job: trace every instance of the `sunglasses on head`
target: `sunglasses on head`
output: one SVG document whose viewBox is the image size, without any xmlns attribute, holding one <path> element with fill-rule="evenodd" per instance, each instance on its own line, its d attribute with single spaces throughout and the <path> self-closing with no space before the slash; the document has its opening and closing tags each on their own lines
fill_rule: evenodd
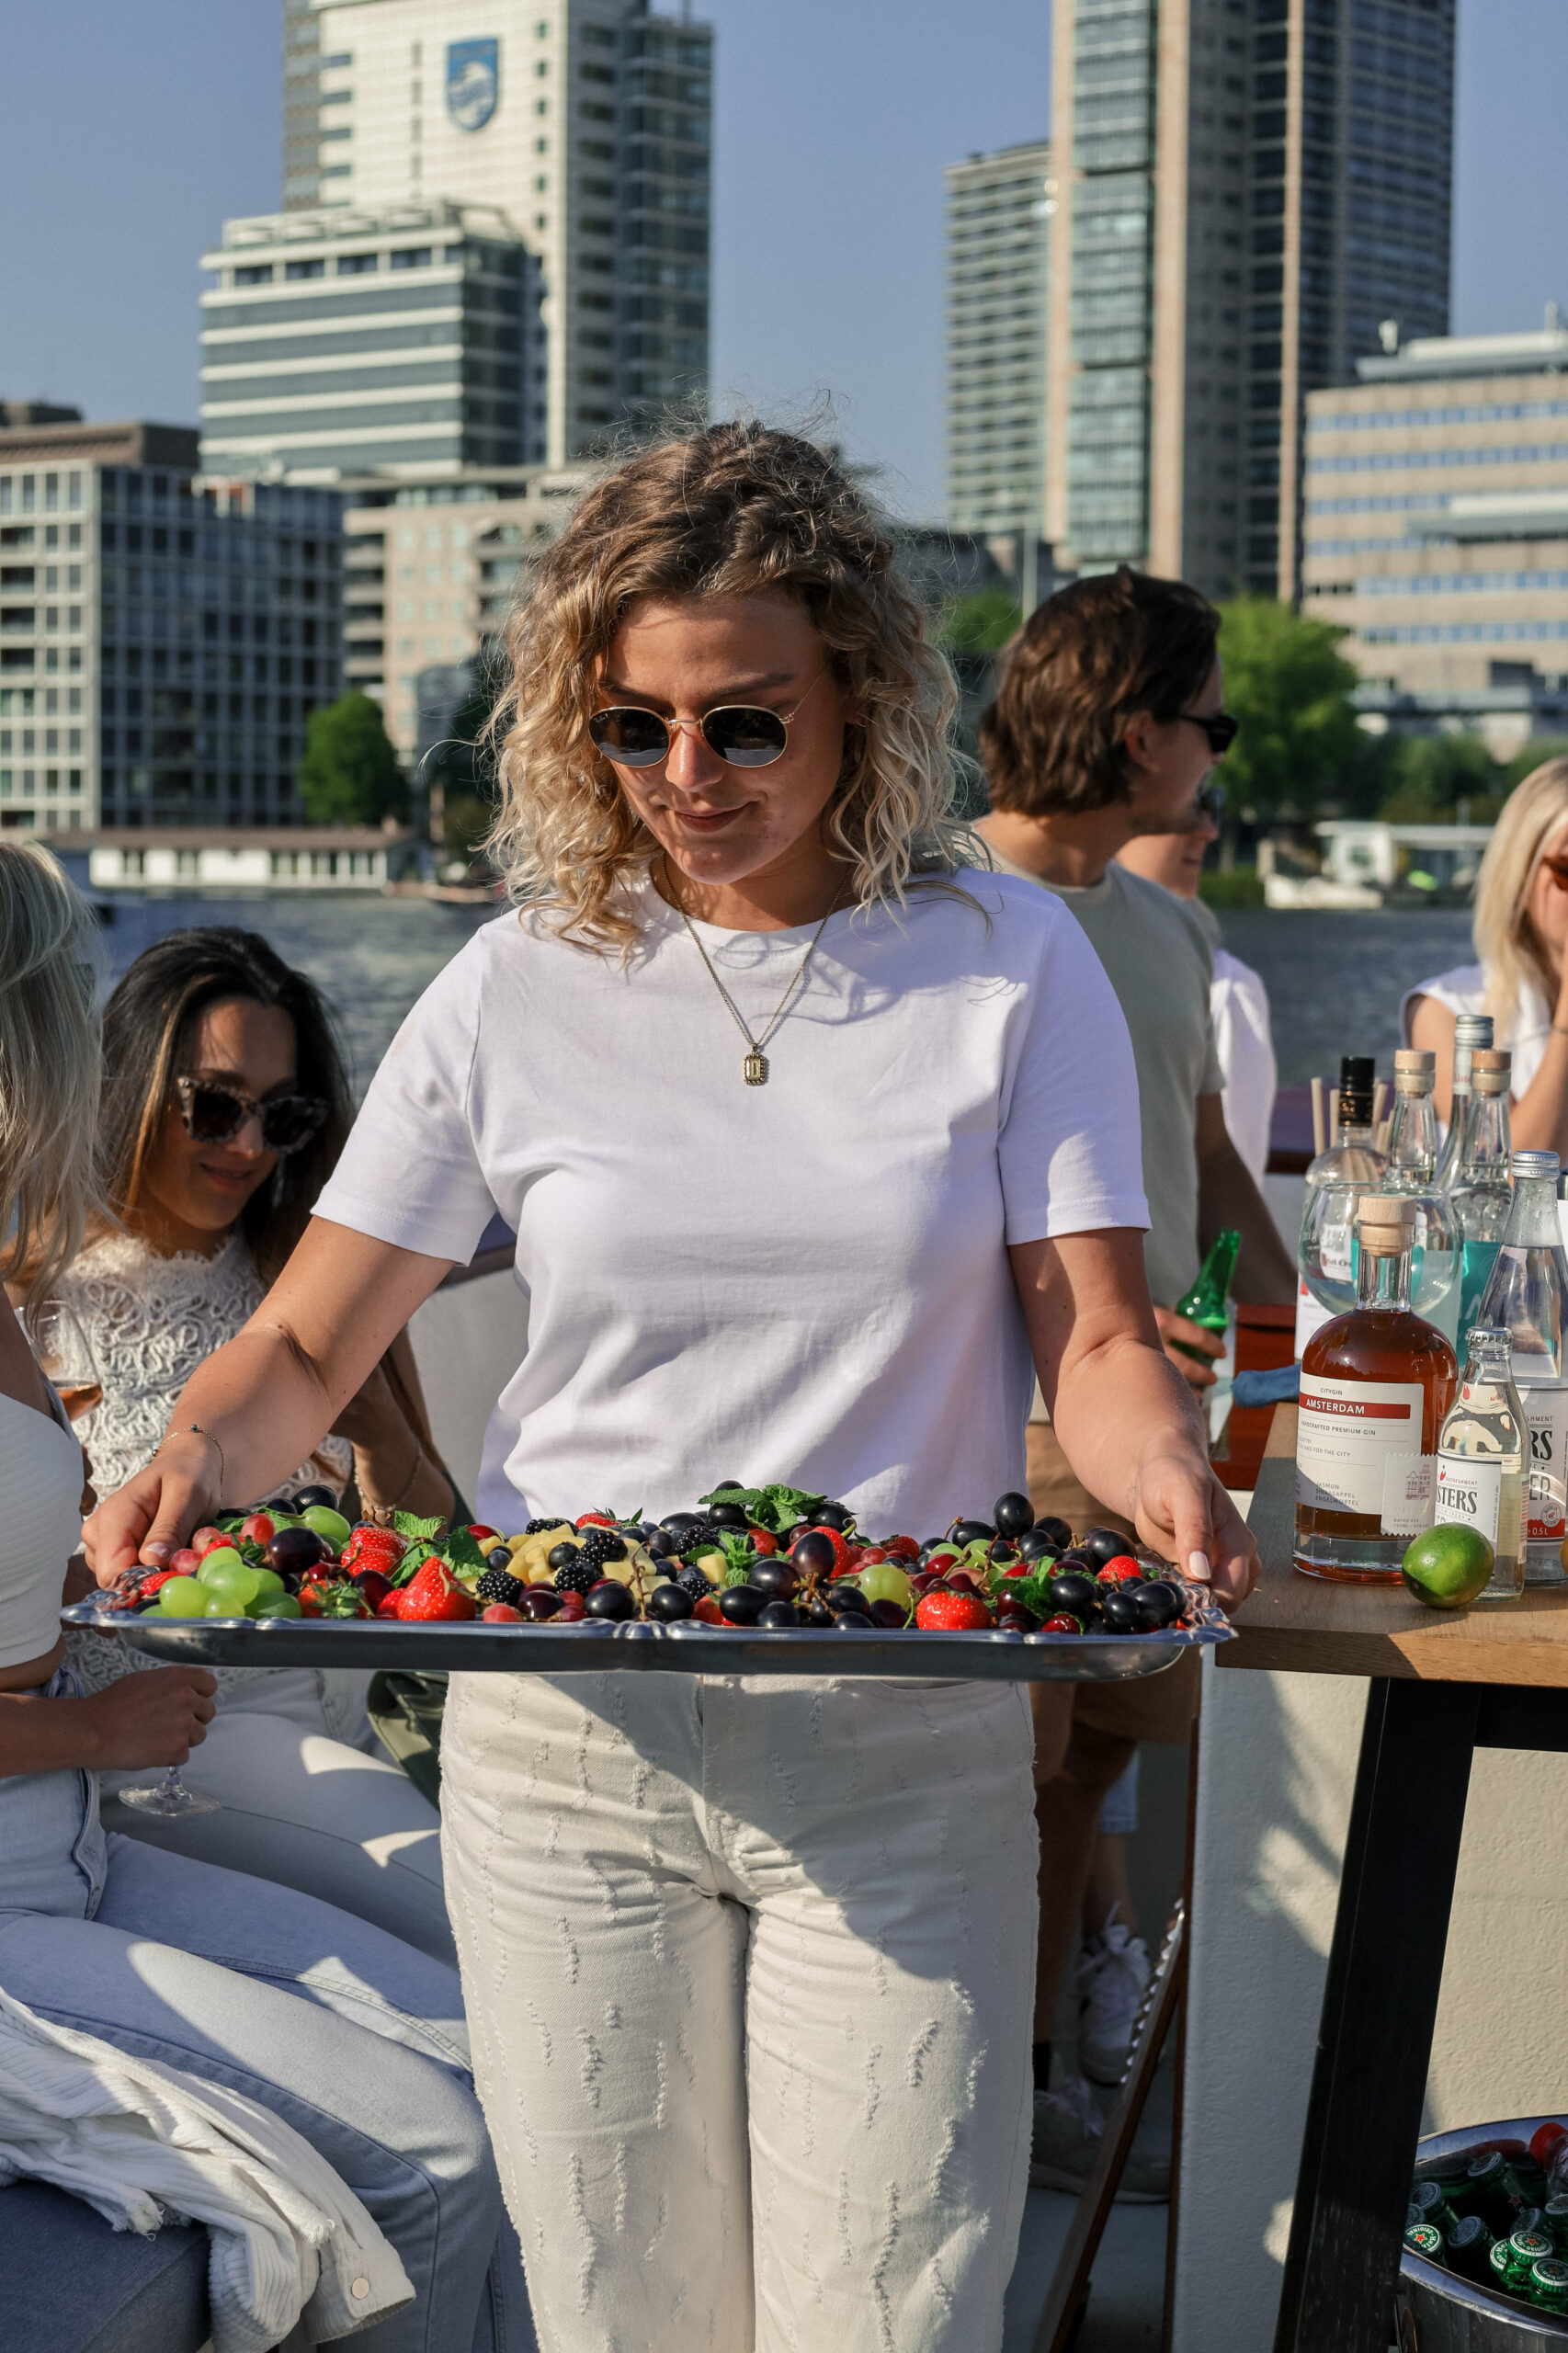
<svg viewBox="0 0 1568 2353">
<path fill-rule="evenodd" d="M 823 674 L 820 670 L 787 718 L 772 709 L 737 705 L 715 707 L 698 719 L 667 722 L 655 712 L 638 706 L 613 706 L 595 711 L 588 721 L 588 733 L 598 751 L 614 765 L 633 768 L 656 767 L 669 756 L 676 732 L 695 728 L 710 748 L 725 764 L 743 768 L 762 767 L 775 763 L 787 749 L 789 727 Z"/>
<path fill-rule="evenodd" d="M 1183 712 L 1178 714 L 1178 718 L 1201 729 L 1207 736 L 1211 753 L 1215 760 L 1222 757 L 1236 739 L 1241 723 L 1234 715 L 1226 712 L 1206 715 Z"/>
<path fill-rule="evenodd" d="M 218 1144 L 233 1141 L 252 1116 L 259 1118 L 265 1148 L 285 1156 L 302 1148 L 323 1126 L 330 1108 L 324 1099 L 302 1096 L 282 1096 L 261 1100 L 231 1085 L 182 1075 L 175 1081 L 184 1127 L 193 1141 Z"/>
</svg>

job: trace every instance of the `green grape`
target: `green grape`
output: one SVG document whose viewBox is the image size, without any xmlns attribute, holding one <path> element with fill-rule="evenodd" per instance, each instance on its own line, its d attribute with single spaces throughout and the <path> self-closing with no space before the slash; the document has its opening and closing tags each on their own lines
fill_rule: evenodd
<svg viewBox="0 0 1568 2353">
<path fill-rule="evenodd" d="M 196 1574 L 200 1583 L 210 1586 L 225 1581 L 232 1574 L 244 1574 L 245 1564 L 240 1552 L 232 1545 L 215 1547 L 204 1556 Z"/>
<path fill-rule="evenodd" d="M 267 1566 L 250 1571 L 251 1575 L 257 1580 L 257 1595 L 286 1590 L 283 1578 L 276 1572 Z"/>
<path fill-rule="evenodd" d="M 242 1563 L 234 1570 L 209 1578 L 199 1579 L 210 1595 L 222 1599 L 233 1610 L 245 1605 L 263 1589 L 260 1580 L 262 1573 Z"/>
<path fill-rule="evenodd" d="M 195 1576 L 180 1575 L 170 1579 L 158 1589 L 157 1603 L 160 1613 L 177 1619 L 189 1619 L 205 1614 L 209 1593 Z"/>
<path fill-rule="evenodd" d="M 285 1591 L 263 1593 L 252 1606 L 248 1613 L 256 1618 L 301 1618 L 303 1613 L 298 1598 Z"/>
<path fill-rule="evenodd" d="M 343 1515 L 331 1507 L 319 1506 L 308 1506 L 302 1516 L 303 1524 L 324 1540 L 335 1551 L 340 1551 L 351 1534 L 351 1525 Z"/>
<path fill-rule="evenodd" d="M 222 1587 L 209 1590 L 206 1605 L 201 1614 L 209 1618 L 234 1619 L 245 1615 L 244 1604 L 238 1598 L 237 1590 Z"/>
<path fill-rule="evenodd" d="M 907 1608 L 912 1597 L 912 1588 L 907 1575 L 893 1562 L 871 1563 L 858 1570 L 854 1581 L 869 1600 L 890 1599 Z"/>
</svg>

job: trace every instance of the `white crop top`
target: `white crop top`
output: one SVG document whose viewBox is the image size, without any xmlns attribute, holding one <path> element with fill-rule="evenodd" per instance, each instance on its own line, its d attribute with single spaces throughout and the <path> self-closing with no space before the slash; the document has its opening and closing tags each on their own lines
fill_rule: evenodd
<svg viewBox="0 0 1568 2353">
<path fill-rule="evenodd" d="M 0 1392 L 0 1670 L 42 1657 L 52 1650 L 61 1634 L 60 1614 L 66 1565 L 81 1539 L 80 1500 L 84 1478 L 82 1449 L 56 1403 L 57 1419 L 47 1419 L 35 1409 Z"/>
</svg>

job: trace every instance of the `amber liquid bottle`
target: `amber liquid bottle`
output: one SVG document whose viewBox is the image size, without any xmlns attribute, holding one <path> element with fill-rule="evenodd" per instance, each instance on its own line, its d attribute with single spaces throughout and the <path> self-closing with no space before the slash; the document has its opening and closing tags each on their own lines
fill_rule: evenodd
<svg viewBox="0 0 1568 2353">
<path fill-rule="evenodd" d="M 1440 1331 L 1412 1312 L 1409 1302 L 1415 1201 L 1398 1195 L 1368 1195 L 1358 1208 L 1358 1305 L 1326 1324 L 1309 1342 L 1302 1358 L 1298 1442 L 1295 1566 L 1306 1574 L 1347 1581 L 1400 1585 L 1402 1558 L 1412 1538 L 1432 1524 L 1438 1437 L 1456 1389 L 1458 1370 L 1453 1350 Z"/>
</svg>

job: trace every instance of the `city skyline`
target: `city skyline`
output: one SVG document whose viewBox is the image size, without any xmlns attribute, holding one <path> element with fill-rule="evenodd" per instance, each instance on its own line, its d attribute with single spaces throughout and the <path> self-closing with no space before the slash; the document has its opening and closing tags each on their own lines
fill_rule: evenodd
<svg viewBox="0 0 1568 2353">
<path fill-rule="evenodd" d="M 1049 11 L 1017 0 L 992 0 L 980 29 L 935 0 L 863 0 L 849 23 L 815 0 L 765 13 L 741 0 L 695 7 L 717 33 L 713 398 L 797 417 L 833 402 L 833 428 L 856 458 L 881 465 L 883 494 L 905 515 L 942 513 L 942 165 L 1046 132 Z M 26 229 L 0 265 L 0 372 L 5 396 L 76 402 L 89 414 L 194 422 L 198 412 L 197 257 L 227 216 L 279 206 L 280 65 L 278 0 L 146 0 L 133 31 L 74 0 L 18 0 L 11 21 L 13 87 L 43 94 L 62 48 L 75 55 L 74 132 L 40 105 L 19 108 L 0 169 L 0 201 Z M 1460 0 L 1453 328 L 1462 334 L 1531 324 L 1545 300 L 1568 294 L 1562 259 L 1567 199 L 1551 173 L 1552 100 L 1568 73 L 1568 25 L 1550 0 Z"/>
</svg>

